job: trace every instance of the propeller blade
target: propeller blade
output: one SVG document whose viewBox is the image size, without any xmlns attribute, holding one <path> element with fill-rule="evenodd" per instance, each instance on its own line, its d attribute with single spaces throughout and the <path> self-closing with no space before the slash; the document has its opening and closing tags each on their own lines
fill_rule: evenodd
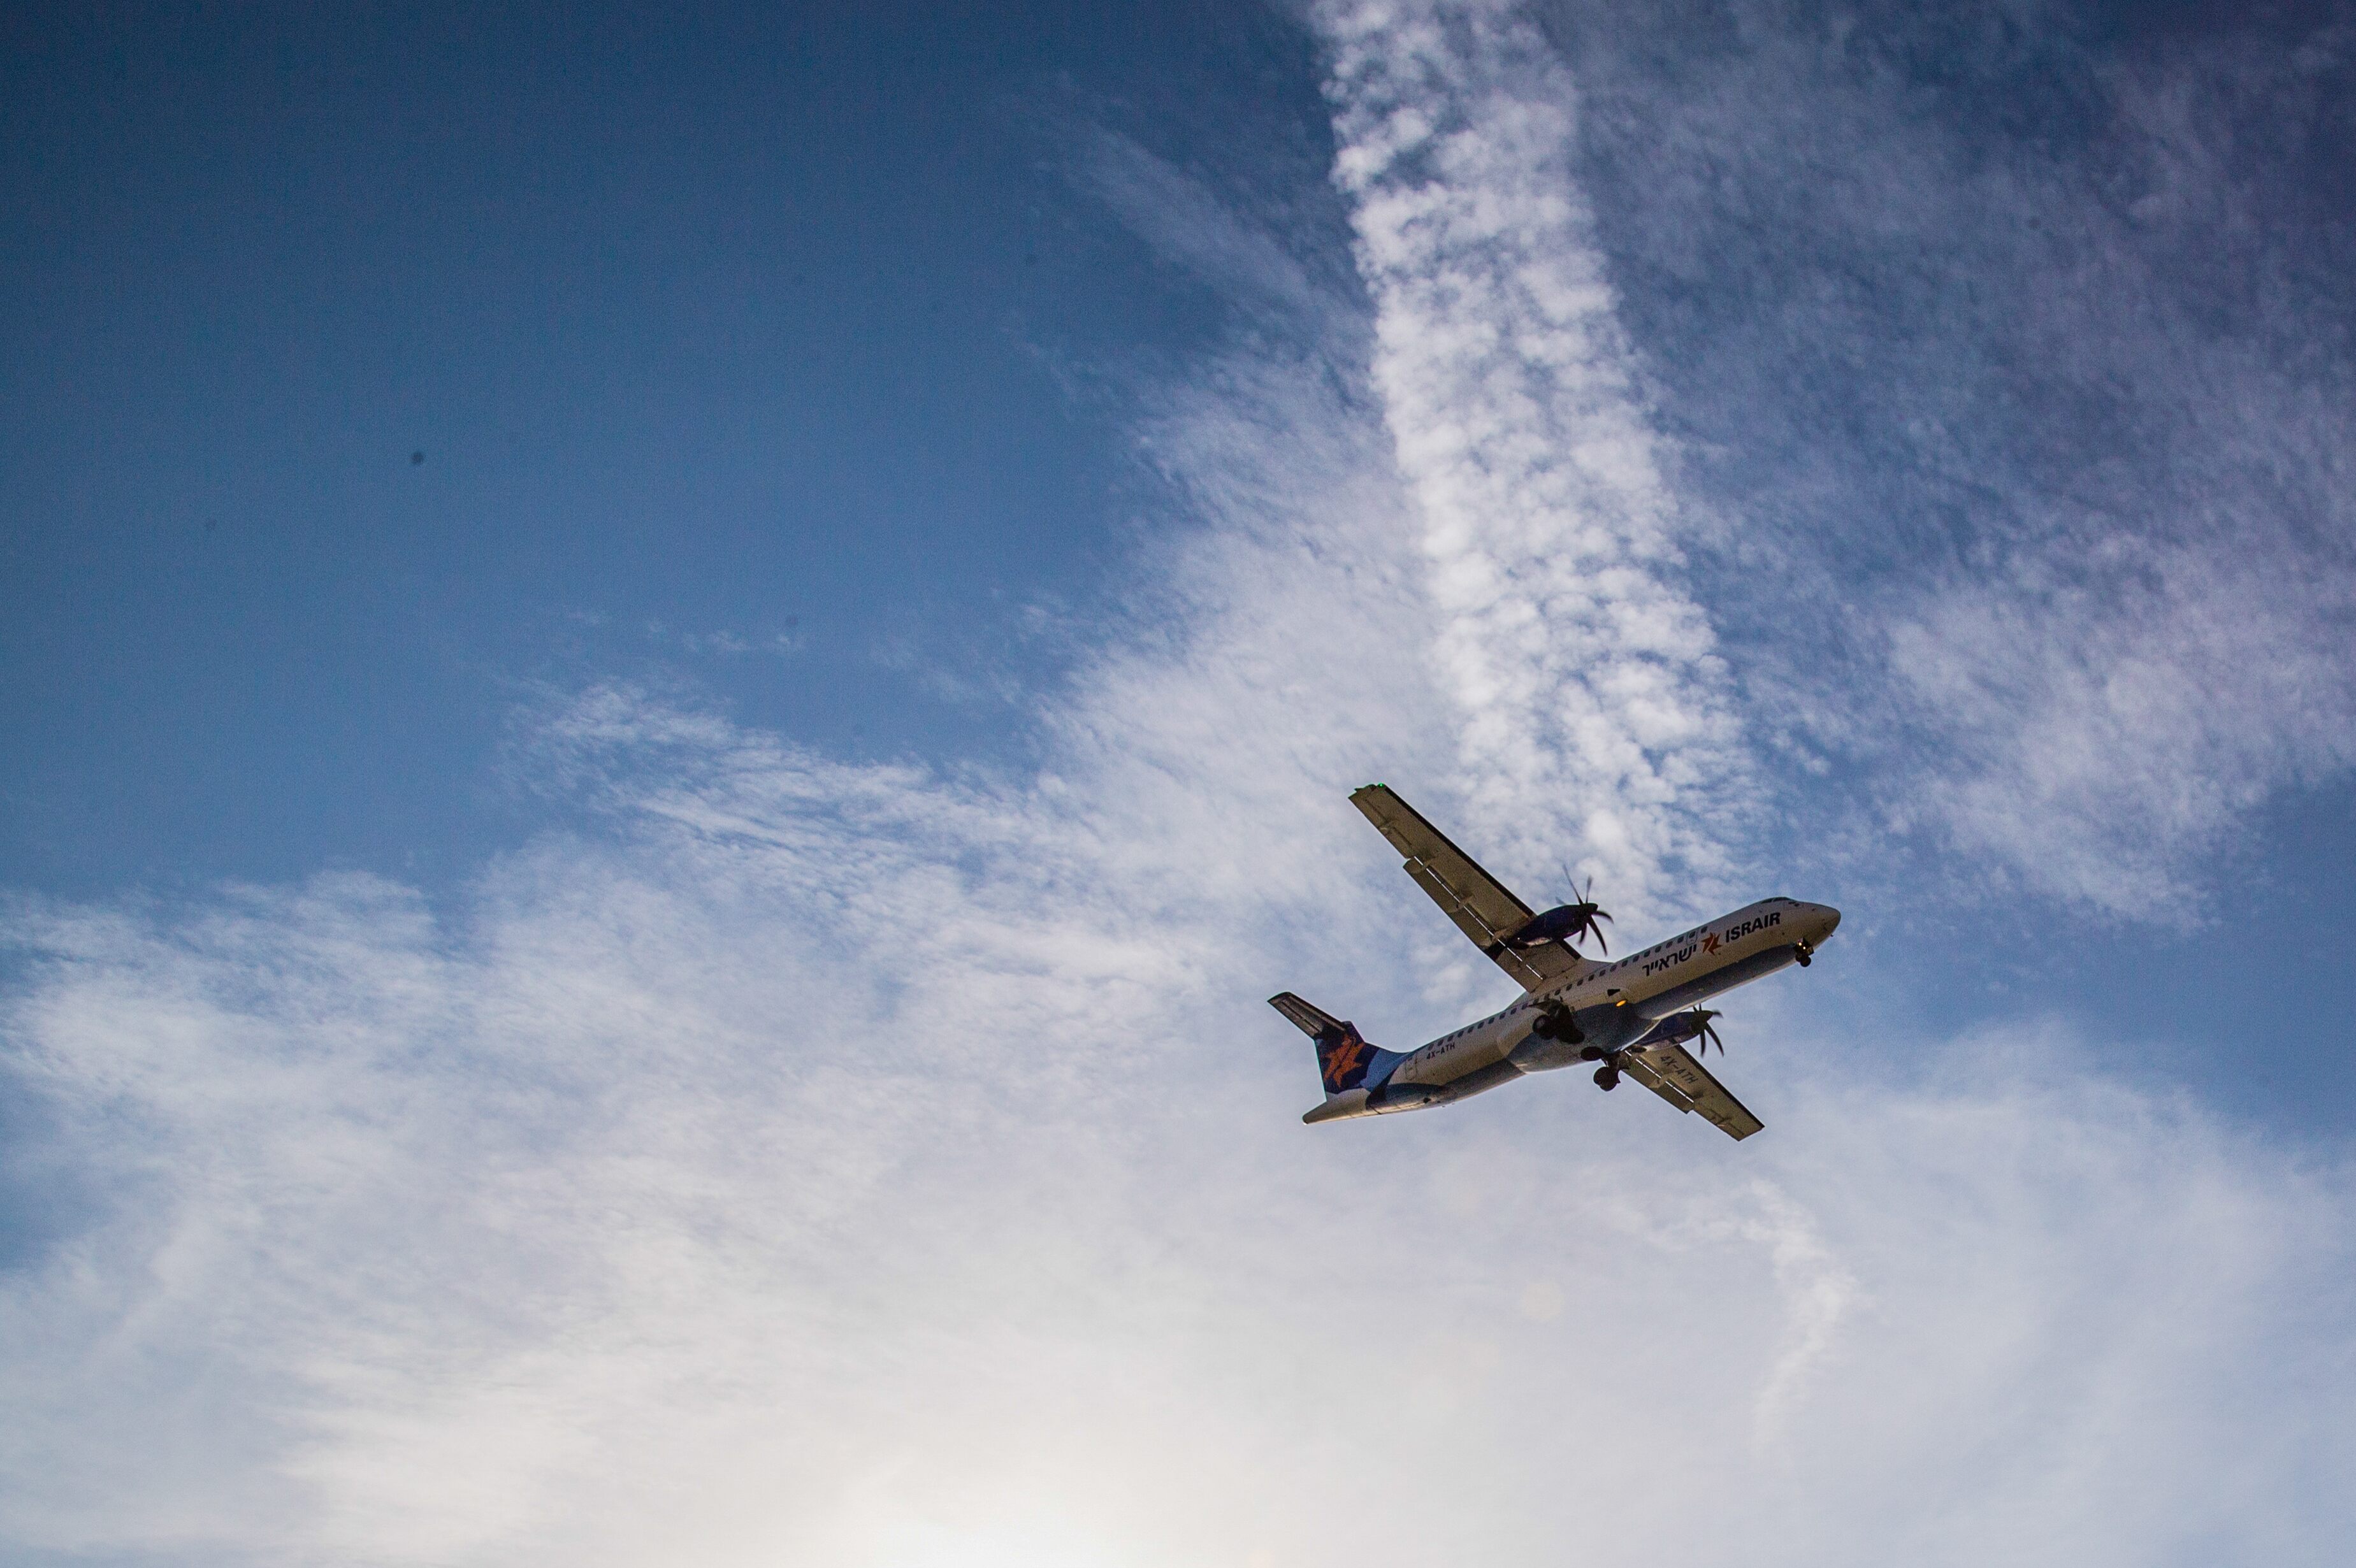
<svg viewBox="0 0 2356 1568">
<path fill-rule="evenodd" d="M 1566 887 L 1572 900 L 1533 918 L 1524 929 L 1544 933 L 1515 940 L 1517 945 L 1534 945 L 1546 941 L 1561 941 L 1573 946 L 1591 937 L 1603 955 L 1609 955 L 1608 941 L 1598 922 L 1611 922 L 1612 916 L 1592 902 L 1593 879 L 1590 875 L 1583 890 L 1572 878 L 1566 865 L 1561 867 Z"/>
</svg>

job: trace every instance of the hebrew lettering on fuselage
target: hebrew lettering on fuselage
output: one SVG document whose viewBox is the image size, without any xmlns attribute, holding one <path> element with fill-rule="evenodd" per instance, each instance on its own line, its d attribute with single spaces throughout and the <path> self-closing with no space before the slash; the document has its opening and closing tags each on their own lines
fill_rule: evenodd
<svg viewBox="0 0 2356 1568">
<path fill-rule="evenodd" d="M 1682 940 L 1687 944 L 1657 958 L 1641 962 L 1642 972 L 1648 976 L 1688 961 L 1705 948 L 1714 953 L 1722 943 L 1730 943 L 1761 930 L 1781 924 L 1781 912 L 1774 912 L 1740 923 L 1721 935 L 1709 935 L 1699 941 Z"/>
</svg>

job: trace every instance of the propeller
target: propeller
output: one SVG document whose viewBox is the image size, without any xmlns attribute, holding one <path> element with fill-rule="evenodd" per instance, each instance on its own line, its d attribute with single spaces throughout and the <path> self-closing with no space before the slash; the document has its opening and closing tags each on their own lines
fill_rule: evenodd
<svg viewBox="0 0 2356 1568">
<path fill-rule="evenodd" d="M 1705 1058 L 1711 1044 L 1716 1044 L 1722 1057 L 1725 1053 L 1723 1045 L 1709 1021 L 1721 1014 L 1697 1006 L 1681 1015 L 1687 1031 L 1684 1038 L 1697 1040 L 1697 1058 Z"/>
<path fill-rule="evenodd" d="M 1580 934 L 1591 934 L 1598 944 L 1599 952 L 1608 956 L 1608 945 L 1598 922 L 1610 923 L 1612 917 L 1594 902 L 1591 896 L 1593 879 L 1590 875 L 1584 890 L 1580 892 L 1579 901 L 1574 907 L 1583 912 L 1586 917 L 1582 925 L 1575 930 L 1572 940 L 1577 940 Z M 1563 870 L 1566 886 L 1573 885 L 1571 876 L 1566 865 Z"/>
<path fill-rule="evenodd" d="M 1518 948 L 1534 948 L 1557 940 L 1575 944 L 1590 935 L 1597 942 L 1599 951 L 1608 955 L 1608 945 L 1598 922 L 1610 922 L 1612 917 L 1591 900 L 1592 877 L 1584 891 L 1572 887 L 1578 894 L 1577 901 L 1561 905 L 1535 915 L 1509 939 L 1509 945 Z M 1566 882 L 1570 881 L 1566 869 Z"/>
</svg>

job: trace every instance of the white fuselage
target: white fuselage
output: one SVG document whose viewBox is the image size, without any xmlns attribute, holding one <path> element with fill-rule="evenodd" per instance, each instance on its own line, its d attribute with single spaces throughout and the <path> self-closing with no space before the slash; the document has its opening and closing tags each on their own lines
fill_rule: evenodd
<svg viewBox="0 0 2356 1568">
<path fill-rule="evenodd" d="M 1777 898 L 1761 901 L 1622 959 L 1581 962 L 1575 969 L 1526 992 L 1510 1006 L 1389 1061 L 1364 1086 L 1333 1097 L 1307 1118 L 1320 1120 L 1417 1108 L 1457 1100 L 1528 1073 L 1603 1057 L 1642 1040 L 1661 1020 L 1735 987 L 1806 958 L 1839 923 L 1839 912 L 1828 906 Z M 1575 1028 L 1552 1033 L 1532 1028 L 1545 1018 L 1568 1019 Z"/>
</svg>

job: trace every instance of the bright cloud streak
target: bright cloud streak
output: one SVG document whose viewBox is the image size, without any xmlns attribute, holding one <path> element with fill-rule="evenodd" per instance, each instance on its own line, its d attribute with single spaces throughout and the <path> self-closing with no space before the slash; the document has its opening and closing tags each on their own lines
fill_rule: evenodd
<svg viewBox="0 0 2356 1568">
<path fill-rule="evenodd" d="M 1660 880 L 1721 872 L 1745 764 L 1708 619 L 1677 587 L 1676 507 L 1665 486 L 1584 206 L 1567 175 L 1578 93 L 1531 22 L 1511 7 L 1334 4 L 1319 12 L 1333 59 L 1337 184 L 1353 198 L 1361 264 L 1376 305 L 1375 374 L 1403 471 L 1422 513 L 1433 596 L 1443 616 L 1436 662 L 1463 713 L 1462 767 L 1482 827 L 1544 863 L 1538 846 L 1578 842 L 1581 859 L 1630 908 L 1689 907 L 1692 891 Z"/>
<path fill-rule="evenodd" d="M 1048 764 L 1012 781 L 840 763 L 712 716 L 607 688 L 541 714 L 525 766 L 603 822 L 497 865 L 456 915 L 366 878 L 235 894 L 187 911 L 18 906 L 10 933 L 38 957 L 6 1023 L 17 1058 L 54 1098 L 103 1217 L 0 1285 L 0 1532 L 27 1549 L 251 1563 L 1397 1563 L 2332 1561 L 2352 1520 L 2334 1484 L 2356 1438 L 2345 1286 L 2356 1230 L 2348 1175 L 2105 1082 L 2051 1026 L 1918 1047 L 1927 1082 L 1860 1081 L 1791 989 L 1762 993 L 1740 1052 L 1772 1134 L 1735 1149 L 1655 1106 L 1549 1082 L 1450 1113 L 1309 1131 L 1309 1051 L 1258 1001 L 1290 984 L 1398 1039 L 1498 989 L 1340 798 L 1376 772 L 1449 784 L 1492 815 L 1565 800 L 1598 865 L 1655 891 L 1737 842 L 1719 804 L 1742 767 L 1701 622 L 1676 588 L 1676 534 L 1601 293 L 1555 298 L 1583 261 L 1538 39 L 1501 11 L 1331 17 L 1344 155 L 1376 310 L 1376 407 L 1325 354 L 1346 330 L 1230 354 L 1162 397 L 1140 435 L 1197 523 L 1148 562 L 1124 630 L 1044 712 Z M 1621 624 L 1647 634 L 1623 669 L 1522 635 L 1541 613 L 1575 649 Z M 1195 261 L 1294 279 L 1240 232 Z M 1164 177 L 1130 156 L 1096 178 Z"/>
</svg>

